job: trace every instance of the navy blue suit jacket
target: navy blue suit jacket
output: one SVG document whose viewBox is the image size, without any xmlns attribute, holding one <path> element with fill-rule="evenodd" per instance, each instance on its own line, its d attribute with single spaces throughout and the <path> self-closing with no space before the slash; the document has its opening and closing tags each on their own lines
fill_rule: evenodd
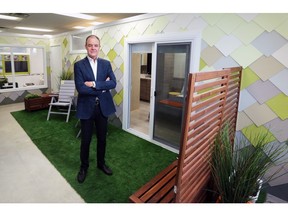
<svg viewBox="0 0 288 216">
<path fill-rule="evenodd" d="M 98 58 L 97 61 L 97 78 L 96 82 L 91 66 L 87 57 L 83 58 L 85 59 L 80 60 L 74 64 L 74 73 L 75 85 L 78 92 L 77 105 L 77 110 L 76 114 L 77 118 L 82 119 L 89 119 L 92 115 L 94 110 L 96 97 L 98 97 L 100 101 L 100 107 L 103 115 L 107 117 L 115 112 L 115 107 L 112 96 L 110 90 L 116 88 L 116 78 L 112 69 L 110 62 L 104 59 Z M 95 81 L 96 88 L 87 87 L 84 83 L 86 81 Z M 110 80 L 106 81 L 109 76 Z"/>
</svg>

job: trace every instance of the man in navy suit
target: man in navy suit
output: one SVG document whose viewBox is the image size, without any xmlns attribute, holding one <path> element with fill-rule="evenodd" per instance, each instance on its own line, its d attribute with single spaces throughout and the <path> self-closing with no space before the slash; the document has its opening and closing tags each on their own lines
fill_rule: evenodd
<svg viewBox="0 0 288 216">
<path fill-rule="evenodd" d="M 108 175 L 112 175 L 112 170 L 106 165 L 105 160 L 107 125 L 108 116 L 116 112 L 115 107 L 110 90 L 116 88 L 116 79 L 109 61 L 98 57 L 98 55 L 100 48 L 100 39 L 95 35 L 91 35 L 86 38 L 85 47 L 87 51 L 87 56 L 74 64 L 74 75 L 76 88 L 78 92 L 77 107 L 77 111 L 76 116 L 81 120 L 81 139 L 80 158 L 81 162 L 80 169 L 77 176 L 78 183 L 83 183 L 86 177 L 89 165 L 89 152 L 93 131 L 93 123 L 96 127 L 97 143 L 97 167 Z"/>
</svg>

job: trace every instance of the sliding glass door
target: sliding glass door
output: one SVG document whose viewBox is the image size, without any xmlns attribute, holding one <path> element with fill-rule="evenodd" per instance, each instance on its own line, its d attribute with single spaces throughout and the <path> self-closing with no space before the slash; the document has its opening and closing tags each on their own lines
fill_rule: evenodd
<svg viewBox="0 0 288 216">
<path fill-rule="evenodd" d="M 187 79 L 189 71 L 191 43 L 170 43 L 168 44 L 158 44 L 157 47 L 156 74 L 156 85 L 154 94 L 155 98 L 154 115 L 154 124 L 153 139 L 175 148 L 179 148 L 181 136 L 183 113 L 185 106 L 184 104 L 185 100 L 185 91 Z"/>
</svg>

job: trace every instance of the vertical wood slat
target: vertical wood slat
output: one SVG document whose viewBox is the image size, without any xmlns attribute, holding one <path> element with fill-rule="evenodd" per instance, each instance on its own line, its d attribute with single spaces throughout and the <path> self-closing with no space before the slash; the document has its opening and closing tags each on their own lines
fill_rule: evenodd
<svg viewBox="0 0 288 216">
<path fill-rule="evenodd" d="M 225 120 L 229 120 L 235 133 L 240 90 L 242 67 L 236 67 L 220 70 L 222 71 L 204 72 L 195 73 L 189 75 L 189 80 L 186 105 L 185 110 L 185 116 L 178 163 L 176 181 L 176 202 L 196 202 L 203 201 L 200 197 L 206 197 L 205 190 L 210 179 L 209 160 L 209 153 L 215 137 Z M 213 112 L 213 117 L 219 113 L 215 120 L 211 121 L 212 115 Z M 193 147 L 200 142 L 203 146 Z M 203 139 L 210 139 L 206 142 L 202 142 Z"/>
<path fill-rule="evenodd" d="M 228 89 L 227 102 L 224 112 L 223 122 L 225 122 L 229 123 L 230 130 L 229 128 L 229 130 L 231 135 L 230 140 L 231 138 L 231 143 L 234 143 L 234 136 L 236 131 L 237 119 L 238 111 L 240 96 L 240 91 L 242 76 L 242 67 L 233 67 L 229 68 L 226 68 L 229 70 L 230 74 L 230 80 L 228 85 Z"/>
</svg>

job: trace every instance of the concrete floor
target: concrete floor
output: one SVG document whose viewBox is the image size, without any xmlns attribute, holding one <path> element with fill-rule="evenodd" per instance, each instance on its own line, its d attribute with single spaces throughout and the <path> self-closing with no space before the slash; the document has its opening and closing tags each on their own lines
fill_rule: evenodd
<svg viewBox="0 0 288 216">
<path fill-rule="evenodd" d="M 10 112 L 24 109 L 24 103 L 17 103 L 13 104 L 0 106 L 0 176 L 0 203 L 83 203 L 85 202 L 38 149 L 12 116 Z M 287 167 L 286 174 L 271 183 L 268 188 L 267 203 L 288 203 L 288 169 Z"/>
<path fill-rule="evenodd" d="M 84 203 L 84 201 L 53 166 L 33 143 L 31 140 L 21 127 L 12 116 L 10 112 L 24 109 L 24 103 L 15 103 L 17 104 L 5 105 L 0 106 L 0 171 L 0 203 Z"/>
</svg>

